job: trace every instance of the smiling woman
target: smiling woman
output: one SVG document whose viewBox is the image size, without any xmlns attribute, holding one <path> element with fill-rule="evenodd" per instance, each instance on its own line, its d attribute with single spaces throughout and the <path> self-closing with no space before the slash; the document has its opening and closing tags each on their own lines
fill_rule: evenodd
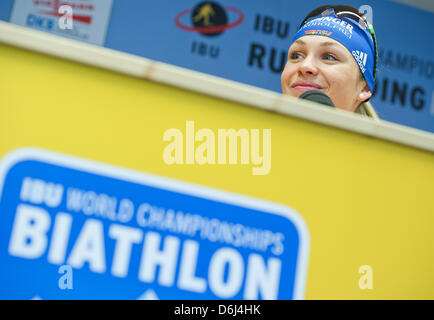
<svg viewBox="0 0 434 320">
<path fill-rule="evenodd" d="M 281 76 L 282 93 L 298 98 L 303 93 L 310 90 L 318 90 L 329 96 L 336 108 L 359 113 L 378 119 L 376 112 L 368 102 L 373 92 L 376 73 L 377 54 L 375 34 L 372 26 L 363 15 L 356 8 L 342 5 L 321 6 L 312 11 L 303 21 L 289 49 L 287 62 Z"/>
</svg>

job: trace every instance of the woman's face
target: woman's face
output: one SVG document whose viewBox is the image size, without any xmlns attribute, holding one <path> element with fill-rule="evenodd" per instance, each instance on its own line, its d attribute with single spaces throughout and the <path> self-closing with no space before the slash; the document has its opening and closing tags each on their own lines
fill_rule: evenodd
<svg viewBox="0 0 434 320">
<path fill-rule="evenodd" d="M 360 72 L 355 60 L 347 49 L 341 44 L 335 40 L 322 36 L 310 35 L 301 37 L 294 42 L 289 49 L 287 62 L 281 76 L 282 93 L 295 97 L 299 97 L 303 92 L 314 89 L 322 91 L 330 97 L 336 108 L 354 111 L 360 103 L 368 99 L 372 95 L 365 80 L 361 78 Z"/>
</svg>

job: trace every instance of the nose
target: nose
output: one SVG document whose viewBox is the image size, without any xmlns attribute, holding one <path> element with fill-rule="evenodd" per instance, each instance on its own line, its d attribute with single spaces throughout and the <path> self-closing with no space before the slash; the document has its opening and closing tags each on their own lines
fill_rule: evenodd
<svg viewBox="0 0 434 320">
<path fill-rule="evenodd" d="M 299 72 L 304 76 L 313 75 L 317 75 L 318 73 L 318 69 L 312 56 L 307 56 L 301 63 L 299 66 Z"/>
</svg>

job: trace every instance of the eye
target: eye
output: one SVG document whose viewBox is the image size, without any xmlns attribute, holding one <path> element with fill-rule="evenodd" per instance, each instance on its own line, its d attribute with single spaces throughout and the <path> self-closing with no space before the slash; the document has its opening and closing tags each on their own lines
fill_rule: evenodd
<svg viewBox="0 0 434 320">
<path fill-rule="evenodd" d="M 323 57 L 325 60 L 332 61 L 338 61 L 337 57 L 334 55 L 330 53 L 327 53 L 323 55 Z"/>
<path fill-rule="evenodd" d="M 298 52 L 293 52 L 289 55 L 289 59 L 294 60 L 298 60 L 296 59 L 302 58 L 302 55 Z"/>
</svg>

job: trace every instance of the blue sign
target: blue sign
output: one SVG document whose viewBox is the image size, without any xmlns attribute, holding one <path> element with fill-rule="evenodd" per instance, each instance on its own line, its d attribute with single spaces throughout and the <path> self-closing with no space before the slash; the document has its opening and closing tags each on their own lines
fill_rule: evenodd
<svg viewBox="0 0 434 320">
<path fill-rule="evenodd" d="M 19 149 L 5 156 L 0 165 L 0 299 L 268 299 L 303 299 L 309 247 L 308 229 L 300 216 L 293 210 L 285 206 L 256 199 L 107 165 L 38 149 Z"/>
</svg>

